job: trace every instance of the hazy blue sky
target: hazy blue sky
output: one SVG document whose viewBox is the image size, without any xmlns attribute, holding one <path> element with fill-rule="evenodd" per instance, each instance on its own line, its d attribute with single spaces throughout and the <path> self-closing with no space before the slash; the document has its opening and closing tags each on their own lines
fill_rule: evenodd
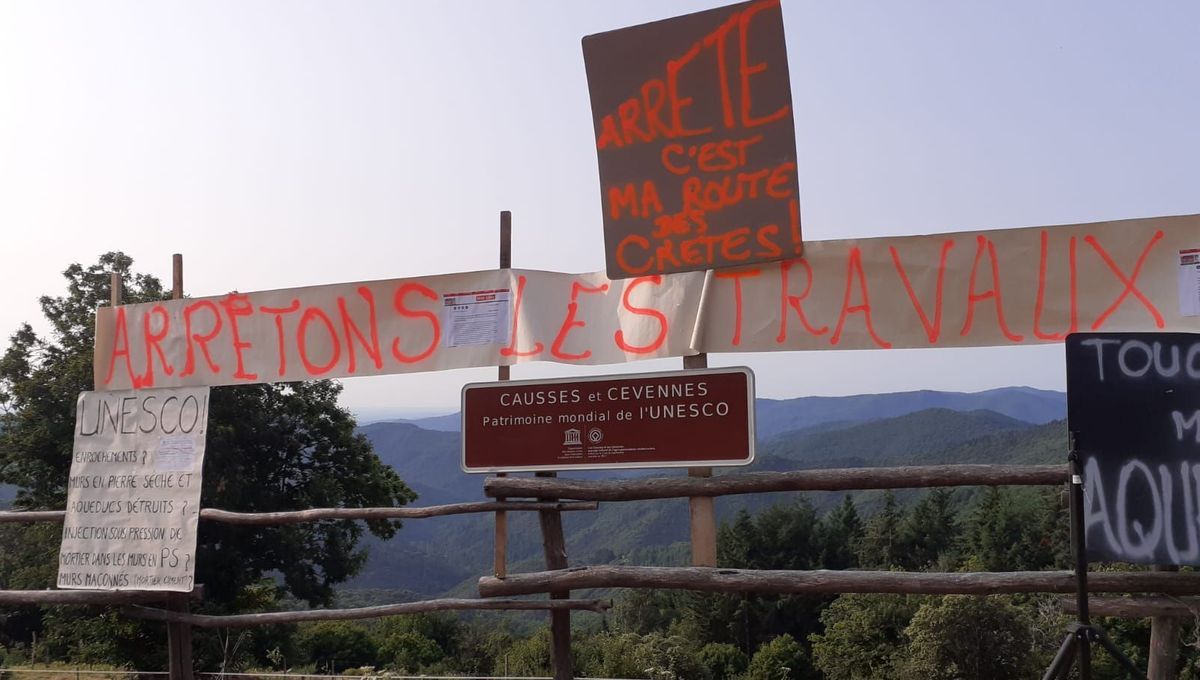
<svg viewBox="0 0 1200 680">
<path fill-rule="evenodd" d="M 39 318 L 36 296 L 63 290 L 60 272 L 71 262 L 91 263 L 103 250 L 124 249 L 143 269 L 169 279 L 171 252 L 184 252 L 187 291 L 196 295 L 494 268 L 498 210 L 514 211 L 514 265 L 563 271 L 603 270 L 599 190 L 580 38 L 584 35 L 716 6 L 724 3 L 630 0 L 603 2 L 62 2 L 0 0 L 0 296 L 0 334 Z M 805 238 L 828 239 L 1051 224 L 1200 212 L 1200 2 L 1016 2 L 814 2 L 783 0 L 795 111 Z M 1063 387 L 1060 346 L 1004 349 L 789 353 L 715 356 L 712 364 L 748 364 L 757 371 L 760 395 L 773 397 L 932 388 L 971 391 L 1012 384 Z M 463 382 L 491 379 L 489 369 L 346 380 L 346 405 L 451 410 Z M 562 374 L 568 369 L 540 363 L 513 369 L 514 378 Z M 679 367 L 675 360 L 630 365 L 636 371 Z"/>
</svg>

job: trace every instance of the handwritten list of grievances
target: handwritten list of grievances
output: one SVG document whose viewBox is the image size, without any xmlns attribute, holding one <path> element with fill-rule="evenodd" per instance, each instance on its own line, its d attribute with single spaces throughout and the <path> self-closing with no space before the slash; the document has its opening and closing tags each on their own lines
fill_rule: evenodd
<svg viewBox="0 0 1200 680">
<path fill-rule="evenodd" d="M 140 391 L 84 392 L 78 398 L 72 466 L 70 471 L 67 509 L 59 558 L 58 588 L 72 589 L 192 591 L 194 577 L 196 532 L 199 515 L 209 388 L 176 388 Z"/>
<path fill-rule="evenodd" d="M 802 253 L 794 125 L 780 0 L 765 0 L 735 5 L 585 37 L 583 45 L 599 161 L 608 276 L 617 279 L 647 274 L 701 270 L 794 258 Z"/>
<path fill-rule="evenodd" d="M 699 271 L 612 281 L 600 273 L 571 274 L 522 270 L 498 270 L 153 302 L 98 310 L 94 369 L 97 389 L 235 384 L 390 374 L 547 361 L 577 365 L 611 364 L 696 353 L 999 346 L 1060 342 L 1073 331 L 1200 331 L 1200 321 L 1180 297 L 1180 252 L 1200 246 L 1200 215 L 1061 226 L 870 239 L 808 242 L 803 258 L 717 273 L 709 280 Z"/>
<path fill-rule="evenodd" d="M 1066 338 L 1068 425 L 1081 458 L 1085 488 L 1084 519 L 1089 559 L 1163 565 L 1200 565 L 1200 334 L 1166 333 L 1080 333 Z"/>
</svg>

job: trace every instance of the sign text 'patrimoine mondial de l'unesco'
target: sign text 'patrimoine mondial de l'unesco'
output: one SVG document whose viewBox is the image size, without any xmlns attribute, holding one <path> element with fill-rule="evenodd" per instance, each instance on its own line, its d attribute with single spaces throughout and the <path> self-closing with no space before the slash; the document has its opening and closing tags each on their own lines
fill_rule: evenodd
<svg viewBox="0 0 1200 680">
<path fill-rule="evenodd" d="M 725 368 L 651 374 L 473 384 L 465 386 L 462 394 L 463 469 L 474 472 L 749 464 L 753 459 L 754 446 L 753 403 L 753 374 L 748 368 Z"/>
</svg>

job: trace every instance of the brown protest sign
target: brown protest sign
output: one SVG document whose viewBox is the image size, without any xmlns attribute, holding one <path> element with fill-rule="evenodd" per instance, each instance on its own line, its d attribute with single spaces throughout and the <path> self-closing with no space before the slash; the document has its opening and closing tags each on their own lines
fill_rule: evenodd
<svg viewBox="0 0 1200 680">
<path fill-rule="evenodd" d="M 463 470 L 473 472 L 734 465 L 750 464 L 754 453 L 754 384 L 751 370 L 741 367 L 615 376 L 470 384 L 462 392 L 462 430 Z"/>
<path fill-rule="evenodd" d="M 585 37 L 583 45 L 595 130 L 603 208 L 608 277 L 615 278 L 736 266 L 798 257 L 802 251 L 794 127 L 780 0 L 758 0 Z"/>
</svg>

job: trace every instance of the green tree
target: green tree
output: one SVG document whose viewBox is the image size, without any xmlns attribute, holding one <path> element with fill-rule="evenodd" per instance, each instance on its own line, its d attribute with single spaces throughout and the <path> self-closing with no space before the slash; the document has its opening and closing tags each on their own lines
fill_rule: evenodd
<svg viewBox="0 0 1200 680">
<path fill-rule="evenodd" d="M 909 642 L 907 657 L 901 665 L 898 677 L 914 680 L 1003 680 L 1027 676 L 1032 670 L 1033 651 L 1030 619 L 1020 609 L 998 597 L 946 596 L 939 601 L 929 602 L 919 608 L 906 631 Z"/>
<path fill-rule="evenodd" d="M 984 493 L 968 517 L 963 537 L 966 549 L 982 569 L 990 571 L 1036 570 L 1055 565 L 1064 565 L 1067 558 L 1067 533 L 1069 525 L 1057 493 L 1045 493 L 1030 489 L 1010 489 L 993 486 Z"/>
<path fill-rule="evenodd" d="M 811 637 L 813 664 L 830 680 L 890 680 L 895 677 L 895 661 L 901 656 L 906 644 L 904 632 L 921 603 L 921 597 L 897 595 L 847 594 L 839 597 L 821 614 L 824 631 Z"/>
<path fill-rule="evenodd" d="M 155 277 L 131 273 L 132 259 L 120 253 L 106 253 L 97 264 L 86 268 L 74 263 L 65 272 L 69 293 L 63 297 L 41 296 L 39 303 L 50 328 L 50 337 L 42 338 L 26 323 L 15 332 L 0 362 L 0 480 L 19 487 L 15 508 L 60 508 L 65 502 L 65 491 L 73 443 L 75 403 L 79 392 L 93 389 L 92 361 L 95 308 L 110 301 L 111 272 L 120 273 L 125 289 L 125 302 L 134 303 L 164 299 L 162 285 Z"/>
<path fill-rule="evenodd" d="M 459 643 L 460 647 L 456 661 L 457 669 L 463 673 L 475 675 L 490 675 L 497 666 L 497 661 L 514 643 L 514 636 L 504 626 L 498 627 L 491 621 L 478 619 L 465 626 Z"/>
<path fill-rule="evenodd" d="M 802 646 L 791 635 L 784 634 L 761 646 L 752 657 L 746 672 L 742 677 L 746 680 L 798 680 L 811 677 L 812 669 Z"/>
<path fill-rule="evenodd" d="M 576 637 L 573 641 L 574 670 L 577 674 L 588 677 L 607 678 L 637 678 L 646 676 L 645 667 L 639 665 L 638 651 L 643 639 L 640 634 L 606 632 L 584 638 Z"/>
<path fill-rule="evenodd" d="M 899 563 L 907 569 L 920 570 L 934 566 L 955 547 L 959 538 L 959 529 L 952 503 L 952 493 L 946 489 L 935 489 L 921 499 L 901 521 L 899 529 Z"/>
<path fill-rule="evenodd" d="M 680 617 L 682 605 L 680 601 L 690 594 L 667 590 L 628 590 L 618 596 L 615 601 L 612 614 L 615 626 L 619 631 L 634 633 L 641 635 L 654 631 L 665 632 L 674 620 Z"/>
<path fill-rule="evenodd" d="M 493 675 L 520 676 L 548 675 L 550 671 L 551 661 L 550 629 L 544 625 L 528 638 L 515 640 L 508 648 L 497 654 Z"/>
<path fill-rule="evenodd" d="M 643 637 L 635 652 L 636 664 L 643 669 L 646 677 L 656 680 L 678 680 L 706 677 L 706 672 L 699 659 L 697 646 L 694 641 L 681 636 L 652 633 Z"/>
<path fill-rule="evenodd" d="M 732 680 L 746 670 L 749 662 L 747 657 L 742 651 L 732 644 L 720 643 L 709 643 L 700 649 L 698 656 L 699 663 L 705 668 L 709 670 L 712 680 Z"/>
<path fill-rule="evenodd" d="M 840 505 L 826 515 L 819 526 L 819 541 L 821 545 L 820 564 L 824 569 L 848 569 L 858 566 L 858 560 L 853 548 L 862 540 L 863 524 L 851 496 L 847 494 Z"/>
<path fill-rule="evenodd" d="M 435 641 L 415 631 L 408 631 L 389 636 L 379 647 L 378 656 L 379 663 L 395 670 L 408 673 L 418 672 L 435 663 L 444 659 L 445 655 Z"/>
<path fill-rule="evenodd" d="M 732 524 L 723 525 L 718 533 L 718 563 L 724 566 L 747 569 L 805 570 L 820 568 L 823 552 L 822 533 L 814 509 L 806 498 L 790 503 L 773 506 L 753 517 L 744 512 L 739 513 Z M 831 598 L 817 596 L 711 595 L 691 599 L 685 620 L 702 633 L 693 637 L 702 643 L 717 642 L 735 643 L 747 654 L 764 641 L 786 633 L 797 639 L 805 639 L 819 628 L 819 611 Z"/>
<path fill-rule="evenodd" d="M 282 511 L 324 506 L 403 506 L 416 496 L 375 454 L 366 438 L 354 433 L 355 420 L 335 403 L 341 386 L 327 380 L 302 383 L 214 388 L 212 392 L 202 499 L 205 506 L 252 512 Z M 66 269 L 67 293 L 61 297 L 44 296 L 39 301 L 50 330 L 44 338 L 26 324 L 17 330 L 0 361 L 0 482 L 18 485 L 17 508 L 61 508 L 65 501 L 73 438 L 75 402 L 80 391 L 91 390 L 95 308 L 110 301 L 111 273 L 120 274 L 126 303 L 160 300 L 167 296 L 157 277 L 132 272 L 132 259 L 121 253 L 107 253 L 93 266 L 72 265 Z M 317 604 L 329 603 L 335 585 L 356 572 L 366 557 L 359 544 L 364 528 L 358 523 L 329 521 L 271 528 L 200 523 L 195 580 L 206 585 L 206 608 L 213 612 L 233 609 L 243 591 L 257 586 L 266 574 L 278 575 L 283 593 Z M 44 531 L 35 524 L 5 531 L 6 545 L 27 545 L 18 561 L 0 560 L 0 584 L 35 589 L 54 585 L 56 541 L 40 540 Z M 397 522 L 376 521 L 367 525 L 371 532 L 386 539 L 400 526 Z M 30 636 L 40 622 L 9 634 Z M 111 663 L 124 663 L 130 659 L 112 658 Z"/>
<path fill-rule="evenodd" d="M 904 520 L 904 513 L 897 504 L 893 493 L 890 489 L 885 492 L 883 507 L 866 522 L 862 537 L 856 549 L 859 565 L 865 568 L 886 569 L 896 566 L 900 566 L 903 561 L 899 530 Z"/>
<path fill-rule="evenodd" d="M 346 669 L 374 665 L 376 661 L 377 650 L 374 642 L 363 626 L 345 622 L 321 622 L 302 627 L 298 636 L 298 645 L 305 659 L 322 672 L 337 674 Z"/>
<path fill-rule="evenodd" d="M 393 668 L 411 671 L 419 671 L 444 659 L 455 659 L 459 657 L 463 631 L 458 621 L 450 616 L 435 614 L 417 614 L 400 617 L 391 617 L 380 622 L 375 631 L 375 637 L 378 642 L 380 662 Z"/>
</svg>

